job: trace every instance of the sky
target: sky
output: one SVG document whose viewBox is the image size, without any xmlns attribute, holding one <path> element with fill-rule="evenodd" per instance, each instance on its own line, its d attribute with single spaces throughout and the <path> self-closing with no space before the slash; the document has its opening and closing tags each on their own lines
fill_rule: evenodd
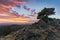
<svg viewBox="0 0 60 40">
<path fill-rule="evenodd" d="M 47 8 L 55 8 L 55 13 L 56 11 L 55 15 L 50 16 L 53 18 L 60 18 L 60 0 L 29 0 L 28 4 L 26 5 L 29 7 L 35 9 L 37 13 L 41 11 L 42 9 L 46 7 Z"/>
<path fill-rule="evenodd" d="M 46 7 L 47 8 L 55 8 L 55 13 L 56 11 L 55 15 L 50 16 L 50 17 L 55 18 L 60 18 L 60 0 L 0 0 L 0 23 L 3 22 L 10 22 L 23 23 L 32 23 L 37 21 L 38 20 L 37 17 L 37 13 L 41 11 L 42 9 Z"/>
<path fill-rule="evenodd" d="M 28 8 L 35 9 L 35 11 L 36 13 L 40 12 L 42 9 L 46 7 L 46 8 L 55 8 L 55 15 L 49 16 L 53 18 L 59 18 L 60 19 L 60 5 L 59 4 L 60 4 L 60 0 L 28 0 L 27 4 L 21 5 L 24 6 L 24 5 L 27 6 Z M 15 9 L 18 10 L 18 12 L 29 16 L 31 14 L 31 11 L 27 11 L 23 9 L 23 7 L 19 9 Z M 38 17 L 36 15 L 34 16 L 33 14 L 31 17 L 35 18 Z M 23 12 L 24 11 L 24 12 Z M 36 16 L 36 17 L 35 16 Z"/>
</svg>

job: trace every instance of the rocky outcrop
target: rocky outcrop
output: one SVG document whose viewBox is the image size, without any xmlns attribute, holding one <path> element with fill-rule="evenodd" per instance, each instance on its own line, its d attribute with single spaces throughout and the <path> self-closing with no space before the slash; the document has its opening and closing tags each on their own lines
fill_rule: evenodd
<svg viewBox="0 0 60 40">
<path fill-rule="evenodd" d="M 1 37 L 0 40 L 60 40 L 60 30 L 57 30 L 55 26 L 47 25 L 48 24 L 43 21 L 44 20 L 39 20 L 39 21 L 33 24 L 22 28 L 15 32 L 13 32 L 10 34 L 4 37 Z M 60 27 L 60 26 L 59 25 L 59 27 Z"/>
</svg>

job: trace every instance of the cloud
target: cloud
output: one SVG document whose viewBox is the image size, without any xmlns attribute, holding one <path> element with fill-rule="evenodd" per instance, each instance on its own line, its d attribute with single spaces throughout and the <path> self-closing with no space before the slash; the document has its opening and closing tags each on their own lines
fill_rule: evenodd
<svg viewBox="0 0 60 40">
<path fill-rule="evenodd" d="M 27 2 L 26 1 L 28 0 L 22 0 L 24 1 L 20 0 L 0 0 L 0 6 L 3 6 L 7 8 L 18 7 L 20 7 L 20 4 L 26 4 Z"/>
<path fill-rule="evenodd" d="M 37 21 L 35 19 L 33 21 L 29 19 L 30 18 L 30 16 L 25 16 L 24 14 L 21 15 L 21 14 L 11 9 L 13 9 L 16 7 L 16 8 L 20 8 L 20 7 L 22 4 L 26 4 L 28 0 L 0 0 L 0 22 L 19 22 L 20 23 L 21 22 L 21 23 L 24 23 L 25 22 L 25 23 L 31 22 L 31 23 Z M 30 8 L 29 8 L 26 6 L 23 7 L 25 10 L 30 11 L 32 12 L 32 14 L 34 14 L 35 13 L 35 10 L 32 9 Z M 33 15 L 34 16 L 34 15 Z M 35 20 L 35 21 L 34 21 Z"/>
<path fill-rule="evenodd" d="M 24 9 L 28 11 L 30 11 L 30 8 L 26 7 L 28 6 L 23 6 Z"/>
<path fill-rule="evenodd" d="M 17 8 L 21 8 L 19 7 L 23 4 L 26 4 L 28 0 L 0 0 L 0 14 L 8 14 L 6 15 L 12 18 L 16 18 L 20 17 L 29 18 L 29 16 L 24 16 L 26 15 L 23 16 L 21 15 L 17 12 L 11 9 L 14 9 L 16 7 Z M 36 12 L 35 13 L 35 9 L 29 8 L 28 7 L 24 5 L 23 8 L 28 11 L 31 11 L 31 15 L 34 16 L 35 16 Z M 2 10 L 3 10 L 3 11 L 2 12 Z"/>
<path fill-rule="evenodd" d="M 28 8 L 28 7 L 24 5 L 23 7 L 26 11 L 30 11 L 31 12 L 29 16 L 35 17 L 37 14 L 35 10 L 36 9 Z"/>
<path fill-rule="evenodd" d="M 27 0 L 0 0 L 0 14 L 3 15 L 1 14 L 6 14 L 7 16 L 8 18 L 8 16 L 12 18 L 14 18 L 23 17 L 21 16 L 23 15 L 21 15 L 15 11 L 13 10 L 12 9 L 16 7 L 19 8 L 20 8 L 20 5 L 28 3 L 27 2 Z M 23 16 L 25 19 L 26 17 L 27 16 Z"/>
</svg>

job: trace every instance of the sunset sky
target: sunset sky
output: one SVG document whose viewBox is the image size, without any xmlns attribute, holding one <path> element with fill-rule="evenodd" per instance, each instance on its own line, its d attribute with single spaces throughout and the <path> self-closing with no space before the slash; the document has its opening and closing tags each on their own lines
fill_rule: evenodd
<svg viewBox="0 0 60 40">
<path fill-rule="evenodd" d="M 5 22 L 10 22 L 23 23 L 33 23 L 37 21 L 37 17 L 36 19 L 37 15 L 37 13 L 43 9 L 44 7 L 48 7 L 51 8 L 52 7 L 56 9 L 56 11 L 55 9 L 56 15 L 50 17 L 60 18 L 60 8 L 59 10 L 60 5 L 58 4 L 60 4 L 60 0 L 0 0 L 0 23 Z"/>
</svg>

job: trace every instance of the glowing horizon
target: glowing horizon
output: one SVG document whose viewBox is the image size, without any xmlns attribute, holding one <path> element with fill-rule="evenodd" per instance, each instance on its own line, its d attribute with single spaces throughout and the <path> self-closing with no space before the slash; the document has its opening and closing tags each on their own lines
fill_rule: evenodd
<svg viewBox="0 0 60 40">
<path fill-rule="evenodd" d="M 33 19 L 25 18 L 15 18 L 3 19 L 1 17 L 0 22 L 1 23 L 6 23 L 4 22 L 9 23 L 9 22 L 12 23 L 24 23 L 22 24 L 29 23 L 33 23 L 39 20 L 35 19 L 37 20 Z"/>
</svg>

